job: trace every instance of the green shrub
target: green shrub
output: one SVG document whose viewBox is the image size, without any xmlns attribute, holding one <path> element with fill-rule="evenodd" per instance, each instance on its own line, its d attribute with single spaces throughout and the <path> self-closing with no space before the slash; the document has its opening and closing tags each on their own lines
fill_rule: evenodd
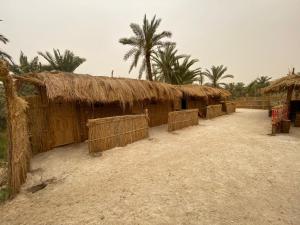
<svg viewBox="0 0 300 225">
<path fill-rule="evenodd" d="M 0 189 L 0 203 L 3 202 L 8 199 L 9 195 L 9 191 L 8 188 L 4 188 Z"/>
</svg>

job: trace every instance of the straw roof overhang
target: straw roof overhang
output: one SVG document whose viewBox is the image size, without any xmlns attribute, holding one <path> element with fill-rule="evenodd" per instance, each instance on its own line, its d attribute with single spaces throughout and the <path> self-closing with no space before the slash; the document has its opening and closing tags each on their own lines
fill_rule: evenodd
<svg viewBox="0 0 300 225">
<path fill-rule="evenodd" d="M 71 102 L 72 101 L 77 101 L 93 103 L 97 102 L 106 103 L 118 102 L 124 106 L 127 104 L 131 105 L 136 101 L 143 101 L 147 100 L 154 101 L 173 101 L 181 97 L 182 97 L 182 92 L 172 85 L 159 82 L 153 82 L 145 80 L 140 80 L 124 78 L 114 78 L 102 76 L 95 76 L 62 72 L 43 72 L 41 73 L 33 73 L 25 74 L 21 77 L 15 75 L 15 78 L 26 82 L 30 82 L 35 85 L 45 87 L 46 93 L 49 100 L 59 100 Z"/>
<path fill-rule="evenodd" d="M 210 98 L 208 97 L 215 98 L 213 97 L 222 98 L 226 98 L 230 96 L 231 94 L 230 92 L 224 89 L 219 88 L 215 88 L 207 86 L 200 85 L 194 84 L 191 84 L 187 85 L 181 85 L 177 87 L 183 92 L 184 96 L 192 97 L 197 98 Z"/>
<path fill-rule="evenodd" d="M 300 89 L 300 75 L 293 74 L 289 74 L 291 75 L 288 75 L 273 81 L 270 85 L 263 89 L 262 88 L 262 92 L 266 94 L 269 93 L 274 93 L 283 92 L 289 89 L 289 88 Z"/>
</svg>

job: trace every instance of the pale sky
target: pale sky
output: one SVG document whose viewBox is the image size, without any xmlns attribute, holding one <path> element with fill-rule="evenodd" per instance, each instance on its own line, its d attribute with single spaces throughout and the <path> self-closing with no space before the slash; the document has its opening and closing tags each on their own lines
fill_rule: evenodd
<svg viewBox="0 0 300 225">
<path fill-rule="evenodd" d="M 4 20 L 0 25 L 0 33 L 6 35 L 10 41 L 9 45 L 0 47 L 17 60 L 21 50 L 31 58 L 36 55 L 38 51 L 52 50 L 53 48 L 70 49 L 76 54 L 88 60 L 75 71 L 79 73 L 88 73 L 94 75 L 110 75 L 112 68 L 117 76 L 137 78 L 138 69 L 134 70 L 128 75 L 130 62 L 123 61 L 123 56 L 129 48 L 122 45 L 117 41 L 123 37 L 128 37 L 133 35 L 128 25 L 132 22 L 141 23 L 145 13 L 150 19 L 154 15 L 162 19 L 160 31 L 167 30 L 173 33 L 172 41 L 176 42 L 180 53 L 191 55 L 199 60 L 198 66 L 202 68 L 208 68 L 212 65 L 225 64 L 228 68 L 228 73 L 235 75 L 234 82 L 241 81 L 247 83 L 262 74 L 276 78 L 287 73 L 289 68 L 296 67 L 296 71 L 300 71 L 300 0 L 112 0 L 106 1 L 98 0 L 0 0 L 0 19 Z"/>
</svg>

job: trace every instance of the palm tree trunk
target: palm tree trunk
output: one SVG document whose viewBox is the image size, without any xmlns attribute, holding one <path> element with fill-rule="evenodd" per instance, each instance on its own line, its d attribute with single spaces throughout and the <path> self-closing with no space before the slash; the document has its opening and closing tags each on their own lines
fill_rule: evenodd
<svg viewBox="0 0 300 225">
<path fill-rule="evenodd" d="M 145 59 L 146 59 L 146 63 L 147 73 L 148 80 L 153 81 L 152 72 L 151 64 L 150 59 L 150 54 L 146 54 Z"/>
</svg>

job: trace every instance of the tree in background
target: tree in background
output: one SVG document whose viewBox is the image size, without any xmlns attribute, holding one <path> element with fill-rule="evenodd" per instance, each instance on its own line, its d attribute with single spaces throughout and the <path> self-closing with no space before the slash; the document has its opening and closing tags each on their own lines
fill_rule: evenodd
<svg viewBox="0 0 300 225">
<path fill-rule="evenodd" d="M 232 95 L 233 98 L 236 98 L 245 96 L 246 92 L 245 84 L 242 82 L 237 82 L 239 83 L 234 84 L 236 83 L 230 83 L 225 85 L 225 89 L 229 91 Z"/>
<path fill-rule="evenodd" d="M 164 82 L 177 85 L 182 84 L 189 84 L 199 80 L 199 76 L 201 75 L 201 69 L 197 68 L 193 69 L 191 68 L 198 60 L 194 59 L 190 59 L 190 56 L 184 55 L 178 55 L 175 44 L 172 44 L 160 49 L 155 53 L 153 58 L 154 64 L 153 63 L 154 70 L 158 80 Z"/>
<path fill-rule="evenodd" d="M 15 64 L 10 65 L 10 71 L 14 73 L 15 74 L 20 74 L 32 72 L 41 72 L 43 68 L 41 63 L 40 63 L 38 58 L 37 56 L 33 58 L 33 59 L 29 61 L 27 55 L 26 57 L 22 51 L 21 52 L 19 59 L 19 65 Z"/>
<path fill-rule="evenodd" d="M 225 67 L 222 65 L 218 66 L 213 66 L 212 65 L 211 70 L 206 69 L 206 71 L 202 73 L 206 76 L 210 81 L 211 82 L 206 84 L 213 87 L 217 87 L 223 86 L 227 85 L 223 82 L 220 81 L 227 78 L 233 78 L 234 76 L 229 74 L 225 74 L 226 70 L 227 72 L 227 67 Z"/>
<path fill-rule="evenodd" d="M 177 80 L 174 74 L 174 66 L 178 60 L 184 57 L 184 55 L 178 55 L 177 52 L 176 47 L 173 43 L 173 45 L 168 45 L 163 48 L 159 48 L 157 52 L 154 53 L 153 60 L 153 71 L 155 71 L 155 75 L 157 80 L 164 82 L 174 84 L 172 83 L 177 83 Z"/>
<path fill-rule="evenodd" d="M 195 59 L 190 59 L 190 56 L 185 56 L 183 59 L 182 63 L 181 60 L 177 60 L 174 67 L 174 74 L 176 78 L 177 82 L 176 84 L 181 85 L 187 84 L 191 84 L 195 81 L 199 81 L 199 77 L 197 76 L 201 76 L 201 68 L 197 68 L 193 69 L 191 67 L 199 60 Z"/>
<path fill-rule="evenodd" d="M 50 70 L 55 70 L 67 72 L 74 72 L 80 65 L 86 61 L 86 59 L 80 57 L 75 55 L 72 51 L 66 49 L 62 55 L 58 49 L 53 49 L 53 56 L 50 52 L 46 51 L 45 53 L 41 52 L 37 53 L 44 58 L 49 64 L 44 66 L 43 65 L 43 70 L 52 71 Z"/>
<path fill-rule="evenodd" d="M 272 78 L 267 76 L 261 76 L 251 82 L 249 84 L 246 88 L 246 92 L 248 96 L 260 96 L 261 94 L 260 88 L 261 89 L 269 85 Z"/>
<path fill-rule="evenodd" d="M 201 71 L 201 73 L 200 73 L 198 78 L 197 80 L 201 86 L 202 84 L 203 86 L 204 80 L 204 76 L 205 78 L 204 74 L 205 73 Z"/>
<path fill-rule="evenodd" d="M 270 83 L 270 79 L 271 81 L 272 77 L 264 76 L 260 76 L 260 77 L 256 79 L 257 84 L 259 88 L 263 88 L 269 85 Z"/>
<path fill-rule="evenodd" d="M 9 63 L 13 63 L 11 56 L 2 50 L 0 48 L 0 59 L 2 59 L 11 62 Z M 6 44 L 10 41 L 2 34 L 0 34 L 0 42 L 4 43 L 2 44 Z M 2 21 L 1 19 L 0 21 Z"/>
<path fill-rule="evenodd" d="M 270 81 L 273 78 L 266 76 L 260 76 L 251 82 L 246 86 L 245 84 L 241 82 L 236 83 L 230 83 L 225 86 L 225 89 L 231 92 L 233 98 L 245 97 L 249 96 L 250 97 L 256 97 L 261 95 L 261 88 L 263 88 L 269 85 Z"/>
<path fill-rule="evenodd" d="M 129 74 L 135 66 L 136 67 L 138 63 L 140 58 L 142 58 L 142 64 L 139 71 L 139 79 L 141 79 L 143 73 L 146 69 L 146 79 L 153 81 L 153 76 L 151 63 L 151 59 L 155 51 L 159 48 L 170 44 L 170 42 L 164 42 L 163 39 L 165 38 L 169 38 L 172 36 L 171 32 L 165 31 L 158 33 L 157 30 L 161 22 L 161 19 L 156 19 L 156 15 L 152 19 L 150 23 L 145 14 L 142 27 L 140 25 L 133 23 L 130 24 L 130 28 L 133 30 L 134 36 L 127 38 L 122 38 L 118 41 L 124 45 L 129 45 L 132 47 L 124 56 L 125 61 L 132 57 L 133 59 L 132 63 L 130 67 Z"/>
</svg>

